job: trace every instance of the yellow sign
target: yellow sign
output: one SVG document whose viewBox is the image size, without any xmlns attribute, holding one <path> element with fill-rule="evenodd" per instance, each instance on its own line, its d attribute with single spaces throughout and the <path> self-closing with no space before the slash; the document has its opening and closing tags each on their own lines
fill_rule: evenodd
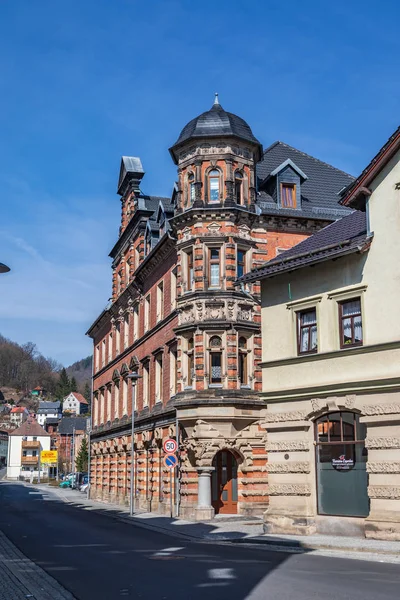
<svg viewBox="0 0 400 600">
<path fill-rule="evenodd" d="M 57 463 L 58 453 L 57 451 L 41 451 L 41 462 L 44 464 L 55 464 Z"/>
</svg>

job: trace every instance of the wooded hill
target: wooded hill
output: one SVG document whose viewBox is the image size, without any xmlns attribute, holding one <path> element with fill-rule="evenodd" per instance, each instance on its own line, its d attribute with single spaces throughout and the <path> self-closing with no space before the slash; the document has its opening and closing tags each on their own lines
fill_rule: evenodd
<svg viewBox="0 0 400 600">
<path fill-rule="evenodd" d="M 44 388 L 51 397 L 61 399 L 71 391 L 78 391 L 87 396 L 90 392 L 90 385 L 92 357 L 88 357 L 77 362 L 66 369 L 59 363 L 53 359 L 44 357 L 34 343 L 30 342 L 21 345 L 0 335 L 0 387 L 13 388 L 22 395 L 27 394 L 35 387 L 40 386 Z"/>
</svg>

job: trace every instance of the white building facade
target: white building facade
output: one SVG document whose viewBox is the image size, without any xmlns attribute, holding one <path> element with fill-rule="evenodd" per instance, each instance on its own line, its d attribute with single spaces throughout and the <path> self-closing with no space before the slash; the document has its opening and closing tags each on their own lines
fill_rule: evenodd
<svg viewBox="0 0 400 600">
<path fill-rule="evenodd" d="M 40 453 L 44 450 L 50 450 L 51 441 L 51 437 L 34 419 L 28 419 L 17 429 L 10 433 L 9 437 L 7 467 L 7 479 L 12 480 L 17 480 L 21 477 L 27 479 L 38 477 L 39 471 L 41 476 L 43 476 L 47 468 L 40 464 Z"/>
</svg>

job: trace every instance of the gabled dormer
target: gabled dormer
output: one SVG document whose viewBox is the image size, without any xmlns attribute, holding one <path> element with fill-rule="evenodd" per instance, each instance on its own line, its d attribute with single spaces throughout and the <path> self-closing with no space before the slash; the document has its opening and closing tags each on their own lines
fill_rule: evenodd
<svg viewBox="0 0 400 600">
<path fill-rule="evenodd" d="M 173 204 L 168 204 L 164 201 L 160 200 L 157 211 L 156 216 L 156 221 L 159 227 L 159 239 L 170 229 L 168 220 L 173 217 L 174 211 Z"/>
<path fill-rule="evenodd" d="M 291 159 L 287 159 L 276 168 L 265 178 L 260 187 L 261 189 L 265 189 L 275 200 L 278 208 L 282 209 L 301 210 L 301 185 L 309 178 Z"/>
</svg>

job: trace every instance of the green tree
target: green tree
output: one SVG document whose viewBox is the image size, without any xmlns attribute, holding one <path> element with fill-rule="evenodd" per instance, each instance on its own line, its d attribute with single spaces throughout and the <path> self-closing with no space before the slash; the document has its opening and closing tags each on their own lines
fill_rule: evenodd
<svg viewBox="0 0 400 600">
<path fill-rule="evenodd" d="M 77 383 L 75 377 L 72 377 L 70 381 L 70 392 L 76 392 L 77 390 Z"/>
<path fill-rule="evenodd" d="M 89 405 L 90 408 L 91 402 L 91 387 L 89 382 L 86 382 L 85 385 L 83 394 Z"/>
<path fill-rule="evenodd" d="M 60 373 L 60 375 L 57 387 L 57 394 L 60 399 L 61 399 L 68 395 L 70 392 L 71 383 L 69 379 L 65 368 L 63 368 Z"/>
<path fill-rule="evenodd" d="M 87 439 L 83 438 L 75 463 L 76 463 L 76 468 L 78 472 L 86 472 L 88 468 L 88 446 Z"/>
</svg>

